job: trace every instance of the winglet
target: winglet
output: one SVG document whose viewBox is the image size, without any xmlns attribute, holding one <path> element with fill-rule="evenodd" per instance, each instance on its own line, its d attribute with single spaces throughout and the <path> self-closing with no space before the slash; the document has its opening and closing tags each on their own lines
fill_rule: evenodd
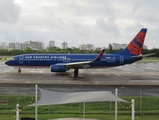
<svg viewBox="0 0 159 120">
<path fill-rule="evenodd" d="M 94 62 L 99 62 L 103 56 L 103 55 L 105 51 L 105 49 L 103 49 L 99 54 L 93 61 Z"/>
</svg>

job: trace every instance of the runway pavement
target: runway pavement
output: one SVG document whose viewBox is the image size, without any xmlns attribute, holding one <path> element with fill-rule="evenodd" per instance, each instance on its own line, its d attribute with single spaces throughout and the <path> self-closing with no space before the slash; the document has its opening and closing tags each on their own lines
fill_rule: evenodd
<svg viewBox="0 0 159 120">
<path fill-rule="evenodd" d="M 45 84 L 52 85 L 95 85 L 120 86 L 133 86 L 131 85 L 140 86 L 144 85 L 151 86 L 158 86 L 159 84 L 159 62 L 149 63 L 145 63 L 139 62 L 131 64 L 133 65 L 128 65 L 111 68 L 103 69 L 89 69 L 79 70 L 79 77 L 74 77 L 73 74 L 73 70 L 71 70 L 65 73 L 51 73 L 49 69 L 22 69 L 22 73 L 19 74 L 17 69 L 4 65 L 4 61 L 0 61 L 0 84 L 33 84 L 37 84 L 41 85 Z"/>
<path fill-rule="evenodd" d="M 79 77 L 75 77 L 73 76 L 73 72 L 72 70 L 65 73 L 52 73 L 47 69 L 22 69 L 22 73 L 18 74 L 17 69 L 4 65 L 4 61 L 0 61 L 0 94 L 28 94 L 30 95 L 36 93 L 34 92 L 35 88 L 35 84 L 38 84 L 39 87 L 42 88 L 50 90 L 59 91 L 75 91 L 73 92 L 82 91 L 111 91 L 113 92 L 117 87 L 119 90 L 119 95 L 126 96 L 139 96 L 142 91 L 143 96 L 144 95 L 149 95 L 158 96 L 159 94 L 159 87 L 158 89 L 159 81 L 159 64 L 158 62 L 152 63 L 142 63 L 140 62 L 129 65 L 112 68 L 106 69 L 92 69 L 80 70 L 79 73 Z"/>
<path fill-rule="evenodd" d="M 118 87 L 118 95 L 121 96 L 159 96 L 159 64 L 158 62 L 154 63 L 142 63 L 140 62 L 129 65 L 112 68 L 106 69 L 95 69 L 79 70 L 79 77 L 75 77 L 73 76 L 73 72 L 72 70 L 68 72 L 64 73 L 52 73 L 47 69 L 22 69 L 22 73 L 19 74 L 17 69 L 4 65 L 4 61 L 0 61 L 0 94 L 12 94 L 17 95 L 17 101 L 20 97 L 20 95 L 34 95 L 35 93 L 35 84 L 38 84 L 39 87 L 45 89 L 56 91 L 69 91 L 73 92 L 88 91 L 110 91 L 114 92 L 116 87 L 117 89 Z M 58 119 L 61 120 L 63 119 Z"/>
</svg>

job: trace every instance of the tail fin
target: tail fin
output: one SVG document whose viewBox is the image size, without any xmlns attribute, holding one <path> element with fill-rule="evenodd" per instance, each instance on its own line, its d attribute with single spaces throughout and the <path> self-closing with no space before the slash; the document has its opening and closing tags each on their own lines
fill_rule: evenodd
<svg viewBox="0 0 159 120">
<path fill-rule="evenodd" d="M 103 49 L 93 61 L 94 62 L 99 62 L 103 56 L 103 55 L 105 51 L 105 49 Z"/>
<path fill-rule="evenodd" d="M 134 38 L 127 46 L 125 49 L 118 52 L 113 53 L 115 54 L 125 54 L 138 55 L 142 54 L 142 51 L 145 38 L 147 30 L 146 28 L 142 28 L 139 32 Z"/>
</svg>

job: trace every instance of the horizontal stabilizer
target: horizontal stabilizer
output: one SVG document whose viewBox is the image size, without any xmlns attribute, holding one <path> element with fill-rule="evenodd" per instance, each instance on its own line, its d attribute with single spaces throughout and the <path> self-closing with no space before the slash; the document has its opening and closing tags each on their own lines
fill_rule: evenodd
<svg viewBox="0 0 159 120">
<path fill-rule="evenodd" d="M 152 53 L 150 54 L 141 55 L 135 56 L 131 56 L 131 58 L 139 58 L 148 57 L 156 54 L 157 53 Z"/>
</svg>

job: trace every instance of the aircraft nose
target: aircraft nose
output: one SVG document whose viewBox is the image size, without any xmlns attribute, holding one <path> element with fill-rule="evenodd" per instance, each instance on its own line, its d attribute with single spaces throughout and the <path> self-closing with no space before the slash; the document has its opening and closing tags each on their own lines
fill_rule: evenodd
<svg viewBox="0 0 159 120">
<path fill-rule="evenodd" d="M 10 65 L 10 61 L 6 61 L 5 63 L 6 65 Z"/>
</svg>

